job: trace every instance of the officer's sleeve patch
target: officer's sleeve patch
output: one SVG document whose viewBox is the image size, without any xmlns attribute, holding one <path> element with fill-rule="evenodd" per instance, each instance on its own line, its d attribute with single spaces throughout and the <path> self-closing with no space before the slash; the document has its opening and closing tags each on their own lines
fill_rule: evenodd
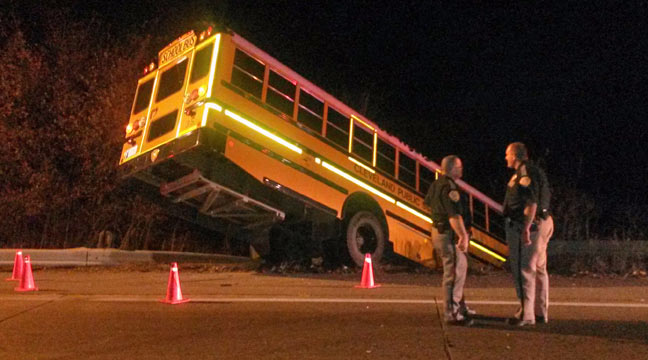
<svg viewBox="0 0 648 360">
<path fill-rule="evenodd" d="M 531 178 L 528 176 L 524 176 L 519 180 L 519 184 L 524 187 L 528 187 L 531 183 Z"/>
<path fill-rule="evenodd" d="M 512 188 L 513 187 L 515 186 L 515 182 L 517 178 L 517 174 L 514 174 L 511 178 L 508 183 L 508 187 Z"/>
<path fill-rule="evenodd" d="M 453 190 L 448 193 L 449 198 L 454 202 L 458 202 L 460 199 L 460 195 L 458 191 L 457 190 Z"/>
</svg>

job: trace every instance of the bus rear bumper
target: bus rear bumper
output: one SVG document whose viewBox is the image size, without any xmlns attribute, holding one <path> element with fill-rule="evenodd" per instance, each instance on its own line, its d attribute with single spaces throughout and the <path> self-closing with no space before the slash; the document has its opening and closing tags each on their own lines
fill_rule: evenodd
<svg viewBox="0 0 648 360">
<path fill-rule="evenodd" d="M 183 136 L 145 152 L 119 166 L 120 178 L 124 179 L 135 178 L 159 186 L 160 181 L 169 181 L 189 170 L 197 169 L 202 170 L 206 165 L 208 154 L 223 154 L 225 146 L 226 135 L 210 128 L 199 128 Z"/>
</svg>

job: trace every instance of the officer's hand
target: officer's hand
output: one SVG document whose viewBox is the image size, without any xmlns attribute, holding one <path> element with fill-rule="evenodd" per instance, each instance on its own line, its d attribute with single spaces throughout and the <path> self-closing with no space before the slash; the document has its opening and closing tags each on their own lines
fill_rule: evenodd
<svg viewBox="0 0 648 360">
<path fill-rule="evenodd" d="M 526 227 L 525 227 L 522 232 L 522 241 L 525 246 L 527 246 L 531 245 L 531 238 L 530 229 Z"/>
<path fill-rule="evenodd" d="M 457 243 L 457 248 L 462 252 L 466 252 L 468 248 L 469 238 L 467 234 L 464 236 L 460 236 Z"/>
</svg>

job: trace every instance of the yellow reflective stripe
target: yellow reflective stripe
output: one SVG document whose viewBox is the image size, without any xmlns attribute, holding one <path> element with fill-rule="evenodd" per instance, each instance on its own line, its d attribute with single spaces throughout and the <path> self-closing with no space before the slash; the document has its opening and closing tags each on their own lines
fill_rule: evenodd
<svg viewBox="0 0 648 360">
<path fill-rule="evenodd" d="M 206 95 L 208 98 L 211 97 L 213 84 L 215 75 L 215 69 L 217 61 L 217 58 L 219 50 L 220 40 L 221 34 L 217 34 L 216 37 L 214 46 L 214 50 L 212 56 L 210 67 L 210 72 L 208 86 L 207 95 Z"/>
<path fill-rule="evenodd" d="M 362 124 L 366 127 L 373 131 L 375 131 L 375 128 L 372 126 L 368 124 L 356 116 L 355 115 L 351 115 L 351 119 L 352 117 L 355 121 L 356 120 Z"/>
<path fill-rule="evenodd" d="M 399 201 L 397 201 L 396 205 L 402 208 L 420 218 L 424 220 L 429 223 L 433 223 L 431 218 L 412 208 Z"/>
<path fill-rule="evenodd" d="M 330 164 L 325 161 L 321 161 L 321 165 L 331 171 L 337 174 L 359 186 L 363 188 L 393 204 L 396 203 L 396 200 L 388 195 L 378 190 L 371 186 L 366 184 L 343 171 Z"/>
<path fill-rule="evenodd" d="M 225 110 L 225 115 L 256 131 L 280 144 L 286 147 L 299 154 L 302 154 L 302 149 L 294 145 L 272 133 L 264 129 L 244 118 L 239 115 L 234 113 L 229 110 Z"/>
<path fill-rule="evenodd" d="M 205 106 L 205 110 L 203 112 L 203 116 L 201 124 L 202 128 L 206 125 L 209 109 L 213 109 L 219 112 L 222 112 L 223 108 L 219 105 L 214 103 L 207 103 L 203 106 Z"/>
<path fill-rule="evenodd" d="M 349 156 L 348 159 L 352 162 L 360 166 L 370 172 L 374 174 L 375 174 L 375 170 L 363 164 L 359 161 L 354 158 Z"/>
<path fill-rule="evenodd" d="M 503 262 L 507 262 L 505 261 L 507 260 L 498 254 L 488 249 L 476 242 L 472 240 L 470 240 L 470 244 L 474 247 L 486 253 Z"/>
</svg>

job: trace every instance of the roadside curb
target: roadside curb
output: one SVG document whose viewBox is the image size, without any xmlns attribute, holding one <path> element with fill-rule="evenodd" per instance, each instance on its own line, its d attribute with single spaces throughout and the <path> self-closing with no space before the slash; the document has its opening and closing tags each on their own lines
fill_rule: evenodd
<svg viewBox="0 0 648 360">
<path fill-rule="evenodd" d="M 22 249 L 23 254 L 31 256 L 32 264 L 36 266 L 109 266 L 138 263 L 146 264 L 177 262 L 192 263 L 209 263 L 228 264 L 245 263 L 251 261 L 249 258 L 236 256 L 183 252 L 159 251 L 146 251 L 140 250 L 132 251 L 112 249 L 73 248 L 71 249 Z M 0 266 L 13 266 L 16 249 L 0 249 Z"/>
</svg>

